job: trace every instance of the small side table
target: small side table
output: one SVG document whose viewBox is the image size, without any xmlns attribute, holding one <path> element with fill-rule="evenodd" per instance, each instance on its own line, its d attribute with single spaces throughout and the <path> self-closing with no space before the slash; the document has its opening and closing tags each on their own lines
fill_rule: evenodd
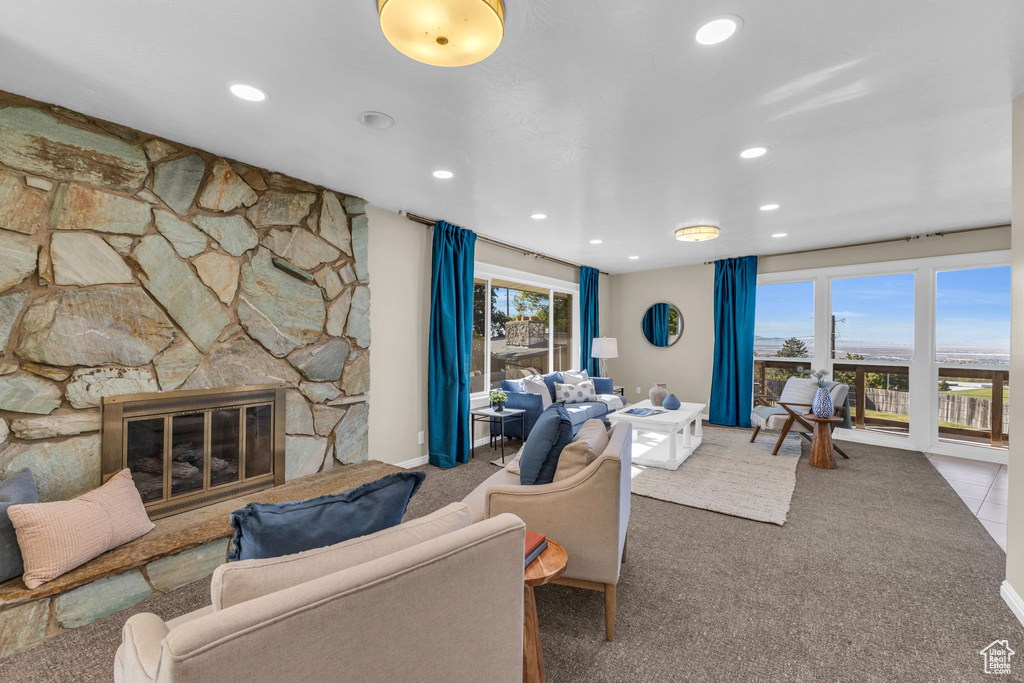
<svg viewBox="0 0 1024 683">
<path fill-rule="evenodd" d="M 624 398 L 625 386 L 617 385 L 613 387 L 613 394 L 616 394 Z"/>
<path fill-rule="evenodd" d="M 496 422 L 500 424 L 501 436 L 501 454 L 502 462 L 504 463 L 505 422 L 512 420 L 519 420 L 523 431 L 525 431 L 525 410 L 506 408 L 499 412 L 489 407 L 488 408 L 477 410 L 471 412 L 471 427 L 470 431 L 472 443 L 472 456 L 475 460 L 475 424 L 483 422 L 490 425 Z"/>
<path fill-rule="evenodd" d="M 836 464 L 834 454 L 832 435 L 832 426 L 843 421 L 841 417 L 834 417 L 820 418 L 812 414 L 806 414 L 804 419 L 814 423 L 814 428 L 809 465 L 825 469 L 836 469 Z"/>
<path fill-rule="evenodd" d="M 524 683 L 544 683 L 545 677 L 534 588 L 552 581 L 560 577 L 566 568 L 568 556 L 564 548 L 549 538 L 547 548 L 532 562 L 526 568 L 524 574 L 524 600 L 523 679 Z"/>
</svg>

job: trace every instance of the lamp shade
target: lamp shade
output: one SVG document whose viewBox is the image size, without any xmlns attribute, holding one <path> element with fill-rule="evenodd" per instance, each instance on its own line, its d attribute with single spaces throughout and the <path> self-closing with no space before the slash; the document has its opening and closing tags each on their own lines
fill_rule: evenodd
<svg viewBox="0 0 1024 683">
<path fill-rule="evenodd" d="M 595 358 L 618 358 L 617 343 L 617 338 L 595 338 L 592 340 L 591 355 Z"/>
<path fill-rule="evenodd" d="M 398 51 L 415 60 L 435 66 L 454 67 L 470 65 L 483 60 L 495 51 L 504 36 L 504 8 L 501 0 L 377 0 L 381 28 L 386 38 Z"/>
</svg>

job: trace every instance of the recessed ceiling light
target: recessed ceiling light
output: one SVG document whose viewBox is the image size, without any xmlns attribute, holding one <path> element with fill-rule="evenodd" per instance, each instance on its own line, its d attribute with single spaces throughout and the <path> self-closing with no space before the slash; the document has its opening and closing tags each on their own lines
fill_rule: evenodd
<svg viewBox="0 0 1024 683">
<path fill-rule="evenodd" d="M 445 170 L 438 170 L 433 172 L 433 177 L 440 179 L 450 179 L 454 176 L 453 172 Z"/>
<path fill-rule="evenodd" d="M 533 220 L 543 220 L 547 218 L 547 215 L 543 213 L 535 213 L 530 216 Z"/>
<path fill-rule="evenodd" d="M 696 41 L 704 45 L 712 45 L 720 43 L 732 37 L 742 27 L 742 21 L 739 17 L 732 15 L 726 15 L 713 18 L 707 21 L 700 27 L 696 33 Z"/>
<path fill-rule="evenodd" d="M 590 244 L 602 244 L 603 242 L 603 240 L 599 239 L 592 239 L 594 240 L 590 240 Z"/>
<path fill-rule="evenodd" d="M 745 159 L 751 159 L 760 157 L 764 155 L 769 151 L 767 147 L 760 146 L 747 149 L 741 152 L 740 156 Z"/>
<path fill-rule="evenodd" d="M 762 211 L 773 211 L 779 208 L 781 206 L 778 204 L 767 204 L 761 206 L 760 209 Z"/>
<path fill-rule="evenodd" d="M 640 257 L 636 255 L 635 255 L 627 257 L 631 260 L 638 260 Z"/>
<path fill-rule="evenodd" d="M 785 237 L 789 234 L 787 233 L 776 233 L 771 235 L 774 238 L 781 238 Z"/>
<path fill-rule="evenodd" d="M 266 92 L 254 86 L 243 84 L 234 84 L 229 87 L 232 94 L 239 98 L 247 101 L 258 102 L 266 100 L 269 96 Z"/>
<path fill-rule="evenodd" d="M 387 129 L 392 127 L 395 123 L 394 119 L 385 113 L 373 111 L 367 111 L 359 114 L 358 119 L 360 123 L 369 128 L 376 129 Z"/>
</svg>

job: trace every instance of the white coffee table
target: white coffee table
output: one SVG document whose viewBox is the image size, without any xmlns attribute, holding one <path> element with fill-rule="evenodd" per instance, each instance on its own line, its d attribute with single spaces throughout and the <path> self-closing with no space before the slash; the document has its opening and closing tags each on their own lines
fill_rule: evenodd
<svg viewBox="0 0 1024 683">
<path fill-rule="evenodd" d="M 702 442 L 702 414 L 707 405 L 683 402 L 677 410 L 670 410 L 661 414 L 644 417 L 626 414 L 626 410 L 635 408 L 666 409 L 653 407 L 649 400 L 644 400 L 608 415 L 607 419 L 613 424 L 624 422 L 632 425 L 636 432 L 646 432 L 648 435 L 637 435 L 633 442 L 632 463 L 639 465 L 675 470 L 687 459 Z"/>
</svg>

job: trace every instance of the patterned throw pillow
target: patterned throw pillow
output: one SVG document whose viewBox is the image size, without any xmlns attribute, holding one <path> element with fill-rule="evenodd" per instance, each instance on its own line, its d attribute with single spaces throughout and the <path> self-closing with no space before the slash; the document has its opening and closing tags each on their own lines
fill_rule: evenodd
<svg viewBox="0 0 1024 683">
<path fill-rule="evenodd" d="M 593 402 L 597 400 L 594 384 L 592 380 L 585 380 L 577 384 L 566 384 L 556 383 L 556 400 L 567 404 L 576 403 Z"/>
</svg>

